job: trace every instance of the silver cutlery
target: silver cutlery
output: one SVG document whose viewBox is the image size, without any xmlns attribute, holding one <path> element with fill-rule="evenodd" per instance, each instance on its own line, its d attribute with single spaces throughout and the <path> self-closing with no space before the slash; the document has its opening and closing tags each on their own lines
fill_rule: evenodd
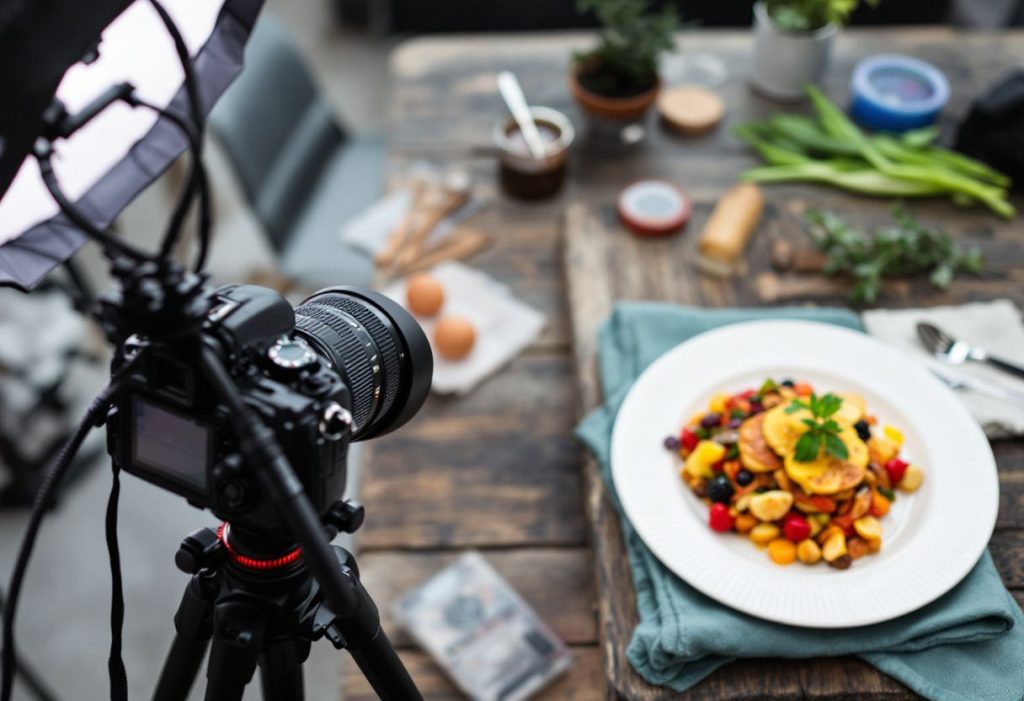
<svg viewBox="0 0 1024 701">
<path fill-rule="evenodd" d="M 925 348 L 936 357 L 952 365 L 961 365 L 968 361 L 984 362 L 1005 372 L 1024 378 L 1024 368 L 1018 365 L 994 355 L 979 347 L 970 345 L 967 341 L 955 339 L 933 324 L 926 322 L 919 322 L 916 326 L 918 336 Z"/>
<path fill-rule="evenodd" d="M 1009 389 L 987 381 L 962 375 L 961 373 L 931 368 L 930 371 L 949 388 L 955 391 L 969 390 L 1019 407 L 1024 408 L 1024 393 Z"/>
</svg>

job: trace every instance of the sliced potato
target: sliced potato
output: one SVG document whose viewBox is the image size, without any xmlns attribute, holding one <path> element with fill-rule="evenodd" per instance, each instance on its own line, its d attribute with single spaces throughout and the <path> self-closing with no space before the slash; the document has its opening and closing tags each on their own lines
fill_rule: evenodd
<svg viewBox="0 0 1024 701">
<path fill-rule="evenodd" d="M 762 521 L 774 521 L 782 518 L 793 505 L 793 493 L 781 490 L 771 490 L 760 494 L 755 494 L 751 496 L 749 507 L 750 513 Z"/>
<path fill-rule="evenodd" d="M 792 451 L 800 436 L 807 431 L 807 427 L 801 420 L 813 417 L 810 411 L 802 408 L 792 413 L 787 413 L 787 409 L 792 404 L 787 401 L 764 413 L 763 426 L 764 438 L 772 450 L 779 455 L 786 455 Z"/>
<path fill-rule="evenodd" d="M 783 464 L 779 457 L 775 454 L 767 442 L 763 427 L 766 420 L 767 413 L 759 413 L 743 422 L 740 427 L 738 444 L 741 462 L 747 470 L 757 473 L 764 472 L 771 472 L 781 468 Z"/>
<path fill-rule="evenodd" d="M 853 522 L 854 528 L 858 535 L 868 541 L 876 540 L 880 540 L 882 536 L 882 527 L 880 521 L 876 518 L 872 516 L 865 516 L 857 519 Z"/>
<path fill-rule="evenodd" d="M 787 454 L 785 461 L 786 473 L 809 494 L 829 495 L 856 487 L 863 480 L 869 457 L 867 446 L 860 439 L 852 427 L 846 426 L 840 434 L 840 438 L 847 447 L 849 453 L 846 460 L 840 460 L 821 452 L 816 460 L 805 462 L 797 461 L 794 454 Z"/>
<path fill-rule="evenodd" d="M 750 540 L 757 545 L 764 546 L 779 536 L 780 532 L 778 527 L 771 523 L 760 523 L 753 527 L 749 534 Z"/>
</svg>

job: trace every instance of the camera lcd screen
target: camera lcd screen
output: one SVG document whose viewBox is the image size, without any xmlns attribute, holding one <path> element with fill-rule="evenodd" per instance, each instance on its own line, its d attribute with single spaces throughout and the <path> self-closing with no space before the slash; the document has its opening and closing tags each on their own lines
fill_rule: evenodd
<svg viewBox="0 0 1024 701">
<path fill-rule="evenodd" d="M 148 402 L 137 396 L 133 400 L 133 422 L 132 459 L 135 464 L 155 472 L 164 477 L 205 493 L 207 467 L 210 451 L 211 433 L 207 426 L 190 418 Z"/>
</svg>

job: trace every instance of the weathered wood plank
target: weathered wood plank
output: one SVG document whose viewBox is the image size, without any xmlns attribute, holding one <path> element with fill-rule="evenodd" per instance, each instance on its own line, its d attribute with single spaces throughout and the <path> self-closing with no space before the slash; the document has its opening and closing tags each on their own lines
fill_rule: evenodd
<svg viewBox="0 0 1024 701">
<path fill-rule="evenodd" d="M 560 354 L 534 354 L 517 358 L 511 365 L 468 396 L 459 398 L 431 397 L 415 419 L 402 430 L 370 444 L 360 493 L 367 510 L 367 521 L 358 538 L 362 549 L 537 545 L 582 545 L 586 540 L 578 451 L 572 435 L 574 399 L 568 359 Z"/>
<path fill-rule="evenodd" d="M 595 681 L 600 679 L 600 653 L 595 646 L 573 647 L 573 665 L 569 671 L 533 698 L 537 701 L 595 701 L 600 698 Z M 424 653 L 412 650 L 401 650 L 399 654 L 424 697 L 433 701 L 464 701 L 465 697 L 433 661 Z M 343 665 L 342 686 L 345 690 L 345 701 L 376 701 L 377 697 L 354 664 L 346 659 Z"/>
<path fill-rule="evenodd" d="M 593 573 L 590 549 L 585 547 L 538 548 L 484 551 L 483 555 L 564 642 L 570 644 L 596 645 L 597 635 Z M 425 581 L 459 557 L 461 553 L 448 551 L 406 552 L 389 551 L 368 553 L 360 557 L 361 580 L 374 597 L 381 611 L 382 622 L 396 648 L 410 646 L 413 642 L 394 622 L 390 614 L 392 602 L 413 587 Z"/>
</svg>

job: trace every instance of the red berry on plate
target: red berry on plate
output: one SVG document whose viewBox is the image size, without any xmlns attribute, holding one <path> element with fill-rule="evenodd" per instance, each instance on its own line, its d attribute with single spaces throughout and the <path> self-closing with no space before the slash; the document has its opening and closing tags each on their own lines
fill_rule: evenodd
<svg viewBox="0 0 1024 701">
<path fill-rule="evenodd" d="M 887 462 L 884 467 L 888 474 L 891 482 L 895 487 L 902 479 L 909 465 L 907 462 L 897 458 L 893 458 Z"/>
<path fill-rule="evenodd" d="M 682 433 L 680 437 L 680 442 L 683 448 L 687 451 L 692 451 L 699 442 L 699 438 L 693 430 L 688 427 L 683 429 Z"/>
<path fill-rule="evenodd" d="M 729 507 L 723 503 L 717 502 L 712 504 L 709 513 L 709 524 L 712 530 L 720 532 L 727 532 L 733 529 L 734 521 L 732 516 L 729 512 Z"/>
<path fill-rule="evenodd" d="M 808 538 L 811 532 L 811 528 L 806 518 L 796 513 L 789 513 L 785 518 L 783 522 L 783 532 L 786 538 L 795 543 L 798 543 Z"/>
</svg>

